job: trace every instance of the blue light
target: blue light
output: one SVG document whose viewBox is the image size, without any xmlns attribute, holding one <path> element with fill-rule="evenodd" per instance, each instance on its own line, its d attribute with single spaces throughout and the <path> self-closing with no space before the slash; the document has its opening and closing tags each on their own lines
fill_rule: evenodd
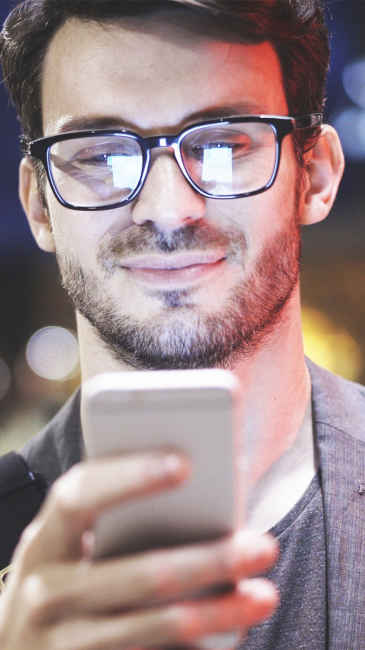
<svg viewBox="0 0 365 650">
<path fill-rule="evenodd" d="M 361 60 L 353 61 L 344 67 L 342 78 L 345 90 L 350 99 L 361 108 L 365 108 L 365 59 L 359 59 Z"/>
<path fill-rule="evenodd" d="M 365 161 L 365 109 L 361 109 L 356 107 L 349 107 L 332 117 L 331 122 L 338 132 L 341 140 L 344 151 L 348 159 L 355 161 Z"/>
</svg>

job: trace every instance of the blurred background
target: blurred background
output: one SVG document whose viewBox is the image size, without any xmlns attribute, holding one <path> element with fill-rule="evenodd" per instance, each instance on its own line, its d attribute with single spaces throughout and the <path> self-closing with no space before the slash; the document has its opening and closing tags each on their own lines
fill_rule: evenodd
<svg viewBox="0 0 365 650">
<path fill-rule="evenodd" d="M 326 120 L 339 130 L 347 160 L 347 168 L 338 199 L 329 219 L 323 224 L 304 229 L 303 269 L 302 274 L 303 316 L 306 351 L 311 358 L 322 365 L 350 379 L 365 383 L 365 225 L 363 212 L 365 207 L 365 2 L 361 0 L 329 0 L 327 4 L 327 14 L 332 43 L 332 60 L 328 86 L 328 99 Z M 78 350 L 72 309 L 59 286 L 55 258 L 38 250 L 33 242 L 17 199 L 17 169 L 19 158 L 17 139 L 19 132 L 14 113 L 1 84 L 0 89 L 1 138 L 0 209 L 0 273 L 1 295 L 0 342 L 0 453 L 21 446 L 24 440 L 42 427 L 79 383 Z M 2 23 L 14 2 L 1 0 L 0 17 Z"/>
</svg>

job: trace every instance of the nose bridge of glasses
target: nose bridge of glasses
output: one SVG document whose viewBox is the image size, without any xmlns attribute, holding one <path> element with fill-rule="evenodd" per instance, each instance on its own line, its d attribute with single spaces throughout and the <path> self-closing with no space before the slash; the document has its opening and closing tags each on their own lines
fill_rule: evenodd
<svg viewBox="0 0 365 650">
<path fill-rule="evenodd" d="M 159 136 L 154 136 L 144 139 L 147 149 L 151 151 L 155 149 L 167 149 L 174 153 L 177 141 L 177 137 L 174 135 L 157 135 Z"/>
</svg>

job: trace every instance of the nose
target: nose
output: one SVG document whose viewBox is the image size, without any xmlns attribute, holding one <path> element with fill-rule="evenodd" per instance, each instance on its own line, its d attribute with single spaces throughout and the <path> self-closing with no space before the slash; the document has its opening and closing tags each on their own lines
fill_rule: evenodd
<svg viewBox="0 0 365 650">
<path fill-rule="evenodd" d="M 132 218 L 135 224 L 141 225 L 151 221 L 161 232 L 172 232 L 203 218 L 205 214 L 206 204 L 205 198 L 196 192 L 185 178 L 171 152 L 167 150 L 153 152 L 150 169 L 144 185 L 139 195 L 132 206 Z"/>
</svg>

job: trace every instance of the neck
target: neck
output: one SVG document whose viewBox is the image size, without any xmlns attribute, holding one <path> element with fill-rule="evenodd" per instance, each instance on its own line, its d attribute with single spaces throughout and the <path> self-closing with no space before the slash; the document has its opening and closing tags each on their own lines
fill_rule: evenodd
<svg viewBox="0 0 365 650">
<path fill-rule="evenodd" d="M 299 288 L 293 295 L 278 326 L 270 339 L 251 360 L 240 364 L 235 370 L 242 386 L 242 448 L 245 461 L 246 483 L 249 487 L 246 500 L 248 525 L 262 532 L 270 529 L 291 509 L 302 495 L 314 476 L 316 469 L 311 417 L 311 390 L 310 379 L 304 356 L 300 312 Z"/>
<path fill-rule="evenodd" d="M 252 357 L 240 360 L 232 369 L 238 378 L 242 387 L 240 403 L 241 411 L 242 448 L 249 467 L 246 481 L 250 486 L 248 504 L 249 525 L 266 531 L 295 504 L 313 477 L 315 469 L 314 452 L 309 408 L 310 400 L 310 380 L 304 357 L 301 327 L 299 288 L 290 299 L 274 332 L 266 342 Z M 77 314 L 82 376 L 83 381 L 101 372 L 134 371 L 131 367 L 114 359 L 106 347 L 99 339 L 95 331 L 83 317 Z M 286 498 L 282 499 L 284 481 Z"/>
<path fill-rule="evenodd" d="M 300 313 L 295 303 L 299 302 L 299 295 L 295 295 L 292 299 L 277 329 L 266 346 L 263 346 L 251 360 L 243 362 L 235 369 L 242 387 L 242 415 L 244 444 L 252 462 L 250 475 L 255 484 L 266 473 L 269 467 L 293 445 L 301 427 L 310 398 L 310 380 L 304 357 Z M 297 318 L 290 317 L 293 312 L 298 314 Z"/>
</svg>

